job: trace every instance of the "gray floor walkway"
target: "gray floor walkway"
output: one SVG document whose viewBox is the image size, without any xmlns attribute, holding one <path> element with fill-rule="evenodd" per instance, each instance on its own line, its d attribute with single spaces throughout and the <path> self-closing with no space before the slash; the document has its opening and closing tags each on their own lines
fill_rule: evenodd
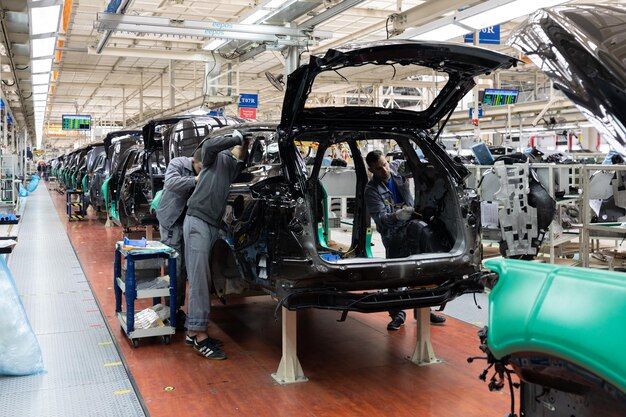
<svg viewBox="0 0 626 417">
<path fill-rule="evenodd" d="M 33 329 L 40 343 L 46 373 L 38 375 L 18 377 L 0 376 L 0 416 L 14 416 L 61 417 L 86 416 L 129 417 L 146 415 L 111 336 L 64 228 L 56 213 L 52 200 L 45 187 L 41 186 L 28 197 L 20 226 L 17 246 L 9 258 L 9 266 Z"/>
</svg>

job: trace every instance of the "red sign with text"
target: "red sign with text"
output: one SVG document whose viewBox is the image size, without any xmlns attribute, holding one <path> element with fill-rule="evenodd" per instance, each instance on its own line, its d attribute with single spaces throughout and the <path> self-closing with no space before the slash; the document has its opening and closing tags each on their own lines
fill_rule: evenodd
<svg viewBox="0 0 626 417">
<path fill-rule="evenodd" d="M 257 116 L 257 109 L 255 108 L 240 108 L 239 111 L 239 116 L 242 118 L 252 119 L 256 120 Z"/>
</svg>

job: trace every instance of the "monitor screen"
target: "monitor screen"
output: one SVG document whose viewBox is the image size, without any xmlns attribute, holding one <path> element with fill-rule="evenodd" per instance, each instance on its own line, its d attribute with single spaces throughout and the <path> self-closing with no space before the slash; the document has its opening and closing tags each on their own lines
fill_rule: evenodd
<svg viewBox="0 0 626 417">
<path fill-rule="evenodd" d="M 91 130 L 91 115 L 62 115 L 62 130 Z"/>
<path fill-rule="evenodd" d="M 502 105 L 513 104 L 517 102 L 518 95 L 519 91 L 517 90 L 486 89 L 485 88 L 484 95 L 482 101 L 483 105 L 488 106 L 498 106 Z"/>
</svg>

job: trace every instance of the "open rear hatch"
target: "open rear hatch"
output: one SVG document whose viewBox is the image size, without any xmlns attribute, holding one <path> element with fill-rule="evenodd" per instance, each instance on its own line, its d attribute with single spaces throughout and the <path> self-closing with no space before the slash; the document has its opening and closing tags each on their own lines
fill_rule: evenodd
<svg viewBox="0 0 626 417">
<path fill-rule="evenodd" d="M 465 94 L 473 88 L 475 76 L 487 74 L 502 68 L 509 68 L 517 63 L 516 59 L 494 51 L 465 45 L 405 40 L 388 40 L 374 43 L 350 45 L 336 49 L 330 49 L 323 57 L 311 56 L 309 63 L 301 66 L 289 75 L 283 104 L 280 128 L 288 132 L 299 126 L 332 126 L 338 128 L 398 127 L 430 129 L 454 109 Z M 360 101 L 342 106 L 332 107 L 322 105 L 318 107 L 306 107 L 311 95 L 329 87 L 328 83 L 318 89 L 313 86 L 314 81 L 320 74 L 325 73 L 321 78 L 334 74 L 339 74 L 338 83 L 345 82 L 359 86 L 379 77 L 376 72 L 385 69 L 390 71 L 380 78 L 380 85 L 402 84 L 407 87 L 423 87 L 430 76 L 430 81 L 440 78 L 448 80 L 425 110 L 413 110 L 385 107 L 375 104 L 369 107 L 361 105 Z M 362 70 L 357 67 L 374 66 L 365 78 Z"/>
</svg>

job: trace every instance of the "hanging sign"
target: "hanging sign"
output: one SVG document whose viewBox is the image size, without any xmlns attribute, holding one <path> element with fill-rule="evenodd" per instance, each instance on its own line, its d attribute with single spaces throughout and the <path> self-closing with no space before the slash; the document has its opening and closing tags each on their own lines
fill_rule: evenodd
<svg viewBox="0 0 626 417">
<path fill-rule="evenodd" d="M 500 25 L 494 25 L 481 29 L 479 33 L 479 44 L 489 44 L 500 45 Z M 464 43 L 473 43 L 474 39 L 473 37 L 473 33 L 464 35 Z"/>
<path fill-rule="evenodd" d="M 239 109 L 239 116 L 242 118 L 251 119 L 256 120 L 257 116 L 257 109 L 255 108 L 245 108 L 245 107 Z"/>
<path fill-rule="evenodd" d="M 239 102 L 238 104 L 239 108 L 255 108 L 255 110 L 258 106 L 258 94 L 241 94 L 239 98 Z"/>
</svg>

